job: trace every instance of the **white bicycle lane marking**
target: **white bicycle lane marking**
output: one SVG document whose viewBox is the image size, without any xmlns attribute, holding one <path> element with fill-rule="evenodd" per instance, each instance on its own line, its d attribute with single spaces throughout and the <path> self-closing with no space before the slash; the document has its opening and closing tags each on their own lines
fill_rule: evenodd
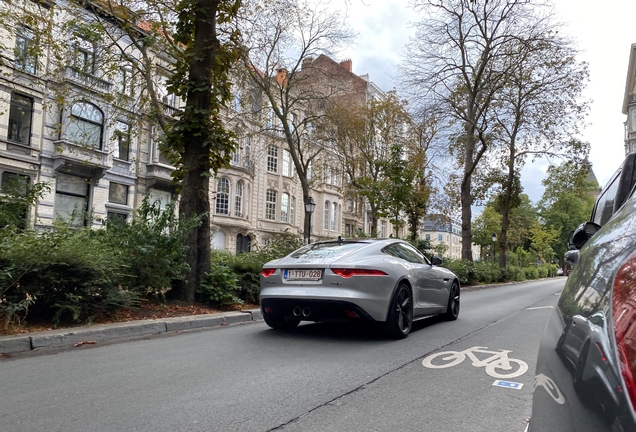
<svg viewBox="0 0 636 432">
<path fill-rule="evenodd" d="M 521 360 L 508 357 L 509 350 L 492 351 L 485 347 L 480 347 L 476 346 L 462 351 L 446 351 L 433 354 L 423 359 L 422 363 L 424 367 L 435 369 L 447 368 L 461 364 L 468 356 L 472 361 L 472 365 L 476 367 L 485 367 L 486 373 L 495 378 L 499 378 L 503 379 L 516 377 L 524 374 L 528 369 L 528 364 Z M 489 354 L 490 356 L 482 360 L 477 357 L 476 353 L 483 354 Z"/>
</svg>

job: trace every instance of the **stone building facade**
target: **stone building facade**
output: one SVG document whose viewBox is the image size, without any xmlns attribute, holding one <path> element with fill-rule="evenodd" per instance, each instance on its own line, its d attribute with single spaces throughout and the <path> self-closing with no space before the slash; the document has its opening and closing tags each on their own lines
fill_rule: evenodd
<svg viewBox="0 0 636 432">
<path fill-rule="evenodd" d="M 15 180 L 32 183 L 45 182 L 50 188 L 29 213 L 28 225 L 41 230 L 51 226 L 56 218 L 70 219 L 79 226 L 90 222 L 77 214 L 88 211 L 95 217 L 90 221 L 98 228 L 106 218 L 129 219 L 147 194 L 163 206 L 178 199 L 171 175 L 175 168 L 160 150 L 158 127 L 148 117 L 148 106 L 141 103 L 140 81 L 123 57 L 108 68 L 100 60 L 116 54 L 80 26 L 70 29 L 62 24 L 71 20 L 92 23 L 97 13 L 106 24 L 111 22 L 107 12 L 94 8 L 63 8 L 64 2 L 2 2 L 2 17 L 12 16 L 10 24 L 0 28 L 0 188 Z M 241 116 L 227 112 L 227 126 L 236 132 L 240 146 L 232 158 L 230 168 L 221 170 L 211 183 L 211 219 L 214 248 L 239 252 L 249 250 L 254 244 L 265 245 L 272 237 L 283 233 L 302 234 L 304 211 L 300 184 L 282 137 L 264 130 L 261 123 L 271 119 Z M 368 214 L 360 200 L 348 196 L 342 174 L 325 166 L 318 181 L 313 182 L 312 196 L 316 204 L 312 219 L 311 239 L 316 240 L 369 234 Z M 313 61 L 341 80 L 351 82 L 351 95 L 364 103 L 368 98 L 381 96 L 382 92 L 365 77 L 354 75 L 351 60 L 338 63 L 324 55 Z M 170 68 L 170 57 L 161 53 L 152 55 L 155 87 L 161 101 L 160 114 L 168 117 L 178 110 L 183 102 L 167 91 L 166 81 Z M 45 41 L 44 34 L 19 19 L 23 16 L 44 17 L 54 23 L 50 40 L 62 41 L 56 53 Z M 107 31 L 118 36 L 118 44 L 132 46 L 131 40 L 114 25 Z M 392 229 L 388 220 L 381 220 L 382 236 L 388 236 Z M 127 58 L 140 58 L 141 53 L 133 49 L 127 52 Z M 8 16 L 7 7 L 14 8 Z"/>
</svg>

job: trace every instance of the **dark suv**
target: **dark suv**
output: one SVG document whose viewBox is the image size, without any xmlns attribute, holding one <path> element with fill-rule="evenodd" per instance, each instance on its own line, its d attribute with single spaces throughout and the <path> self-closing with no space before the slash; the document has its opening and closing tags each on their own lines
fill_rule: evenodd
<svg viewBox="0 0 636 432">
<path fill-rule="evenodd" d="M 576 263 L 548 323 L 540 344 L 536 371 L 530 432 L 577 432 L 636 431 L 636 197 L 634 193 L 636 153 L 628 156 L 598 197 L 591 221 L 582 224 L 571 236 L 572 250 L 569 259 Z"/>
</svg>

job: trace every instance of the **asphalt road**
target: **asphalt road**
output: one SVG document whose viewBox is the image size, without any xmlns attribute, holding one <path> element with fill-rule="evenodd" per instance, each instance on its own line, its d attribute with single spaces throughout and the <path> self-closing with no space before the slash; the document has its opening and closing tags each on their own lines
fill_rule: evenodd
<svg viewBox="0 0 636 432">
<path fill-rule="evenodd" d="M 530 414 L 532 386 L 539 339 L 566 278 L 555 278 L 462 293 L 460 319 L 450 323 L 431 318 L 417 323 L 408 339 L 396 342 L 377 335 L 377 328 L 305 323 L 291 333 L 272 331 L 262 322 L 163 336 L 101 346 L 90 346 L 37 355 L 22 355 L 0 361 L 0 431 L 273 431 L 383 431 L 522 432 Z M 467 350 L 477 346 L 493 353 L 475 353 L 476 367 L 469 355 L 460 363 L 461 357 L 439 356 L 428 366 L 456 360 L 456 365 L 440 368 L 425 367 L 421 361 L 438 352 Z M 489 357 L 498 356 L 501 350 L 508 350 L 507 356 L 512 359 L 510 371 L 485 367 Z M 496 379 L 487 372 L 501 375 L 521 389 L 493 386 Z M 520 375 L 521 362 L 528 364 L 528 370 Z"/>
</svg>

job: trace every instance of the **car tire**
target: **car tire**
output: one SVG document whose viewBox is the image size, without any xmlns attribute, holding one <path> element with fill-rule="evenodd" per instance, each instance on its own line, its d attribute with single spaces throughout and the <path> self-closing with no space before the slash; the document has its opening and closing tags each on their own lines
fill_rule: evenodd
<svg viewBox="0 0 636 432">
<path fill-rule="evenodd" d="M 278 330 L 290 330 L 296 328 L 299 324 L 301 320 L 291 318 L 263 313 L 263 317 L 266 324 L 273 329 Z"/>
<path fill-rule="evenodd" d="M 460 307 L 460 290 L 459 286 L 457 282 L 453 282 L 449 293 L 449 297 L 448 301 L 447 310 L 443 315 L 443 318 L 448 321 L 453 321 L 457 319 L 459 315 Z"/>
<path fill-rule="evenodd" d="M 413 302 L 411 290 L 406 283 L 400 283 L 393 296 L 390 305 L 385 326 L 386 333 L 392 338 L 397 339 L 403 339 L 407 337 L 410 332 L 412 327 L 413 309 Z"/>
</svg>

